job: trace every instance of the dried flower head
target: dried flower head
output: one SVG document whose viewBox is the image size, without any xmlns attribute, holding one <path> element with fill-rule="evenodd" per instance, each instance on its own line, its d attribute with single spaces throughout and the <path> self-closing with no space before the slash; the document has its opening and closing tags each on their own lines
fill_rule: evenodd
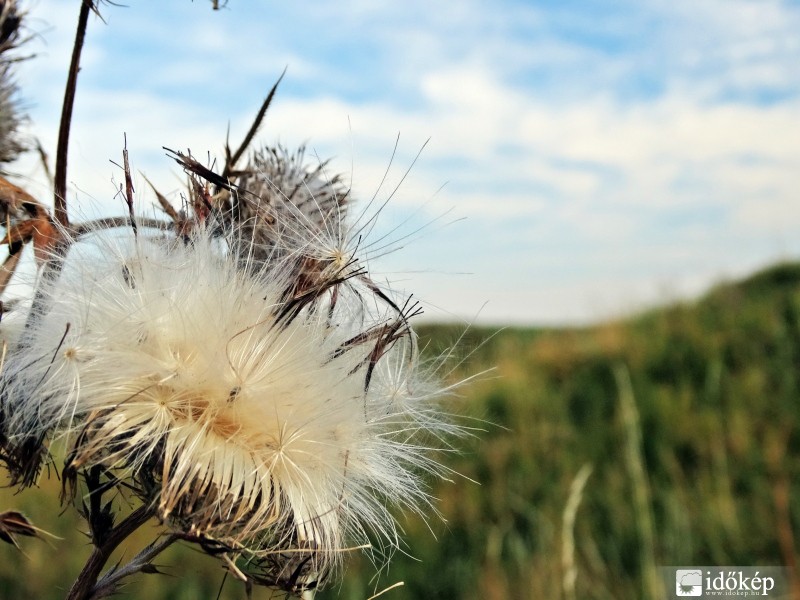
<svg viewBox="0 0 800 600">
<path fill-rule="evenodd" d="M 259 253 L 261 260 L 291 260 L 290 255 L 308 255 L 311 250 L 329 250 L 336 237 L 342 237 L 341 227 L 347 224 L 341 216 L 346 211 L 349 190 L 343 185 L 340 176 L 328 177 L 323 163 L 310 170 L 305 163 L 305 148 L 301 147 L 293 153 L 278 145 L 253 152 L 247 166 L 236 174 L 235 185 L 223 205 L 223 219 L 239 223 L 247 231 L 252 233 L 252 249 Z"/>
<path fill-rule="evenodd" d="M 374 283 L 357 257 L 338 180 L 324 182 L 321 172 L 298 168 L 298 155 L 273 153 L 271 159 L 284 170 L 270 171 L 255 185 L 235 190 L 244 219 L 222 220 L 233 205 L 218 207 L 232 196 L 218 196 L 206 222 L 195 226 L 186 236 L 118 236 L 98 232 L 72 245 L 59 280 L 42 282 L 39 292 L 47 299 L 23 342 L 5 366 L 2 392 L 7 462 L 24 482 L 33 479 L 46 439 L 63 441 L 67 448 L 66 479 L 83 469 L 101 466 L 127 482 L 169 527 L 215 550 L 247 555 L 257 573 L 256 581 L 294 591 L 318 586 L 339 562 L 343 549 L 366 542 L 369 531 L 396 545 L 395 525 L 386 505 L 399 504 L 418 511 L 429 504 L 420 473 L 443 471 L 426 453 L 430 440 L 456 430 L 441 417 L 434 401 L 442 393 L 419 369 L 415 336 L 408 320 L 419 311 Z"/>
<path fill-rule="evenodd" d="M 13 72 L 12 67 L 14 59 L 10 55 L 11 51 L 21 42 L 20 30 L 22 22 L 22 14 L 18 8 L 16 0 L 0 0 L 0 164 L 12 162 L 25 149 L 25 145 L 20 138 L 18 130 L 22 119 L 17 98 L 18 88 L 13 79 Z"/>
</svg>

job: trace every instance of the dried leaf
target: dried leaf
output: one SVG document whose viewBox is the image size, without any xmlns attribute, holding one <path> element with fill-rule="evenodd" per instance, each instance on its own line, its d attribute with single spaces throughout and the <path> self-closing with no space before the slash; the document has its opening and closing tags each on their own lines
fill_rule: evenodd
<svg viewBox="0 0 800 600">
<path fill-rule="evenodd" d="M 24 209 L 28 216 L 38 216 L 39 210 L 44 210 L 40 203 L 29 194 L 22 189 L 0 176 L 0 221 L 4 222 L 10 217 L 22 217 L 22 212 Z"/>
<path fill-rule="evenodd" d="M 48 214 L 47 216 L 34 219 L 33 237 L 34 256 L 40 264 L 44 263 L 53 253 L 60 237 Z"/>
<path fill-rule="evenodd" d="M 44 262 L 52 253 L 59 239 L 59 235 L 52 221 L 48 212 L 38 201 L 25 191 L 0 176 L 0 222 L 5 225 L 7 230 L 2 242 L 9 244 L 9 250 L 12 255 L 18 252 L 23 244 L 33 240 L 34 252 L 36 258 L 39 263 Z"/>
</svg>

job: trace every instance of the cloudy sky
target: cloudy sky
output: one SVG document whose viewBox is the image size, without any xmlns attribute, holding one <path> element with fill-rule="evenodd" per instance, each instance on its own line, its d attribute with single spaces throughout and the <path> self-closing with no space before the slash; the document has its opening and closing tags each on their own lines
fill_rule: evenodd
<svg viewBox="0 0 800 600">
<path fill-rule="evenodd" d="M 259 136 L 261 143 L 308 144 L 310 155 L 333 159 L 332 170 L 343 172 L 359 198 L 373 197 L 390 162 L 389 180 L 378 192 L 378 201 L 390 195 L 424 144 L 421 154 L 381 215 L 381 227 L 403 248 L 375 260 L 371 268 L 424 301 L 428 317 L 495 323 L 582 323 L 636 310 L 653 302 L 695 295 L 721 279 L 739 276 L 776 260 L 800 258 L 800 3 L 765 0 L 583 1 L 482 0 L 378 2 L 359 0 L 290 2 L 231 0 L 217 12 L 208 0 L 129 0 L 127 7 L 103 6 L 104 21 L 91 18 L 77 96 L 70 159 L 70 208 L 77 214 L 122 213 L 121 201 L 113 196 L 121 174 L 109 161 L 119 160 L 125 132 L 133 165 L 166 192 L 178 194 L 181 171 L 166 158 L 161 146 L 190 149 L 197 157 L 220 156 L 229 124 L 232 146 L 241 139 L 263 97 L 286 66 L 287 73 Z M 29 47 L 38 57 L 20 65 L 18 75 L 35 134 L 52 153 L 79 0 L 32 0 L 28 25 L 37 36 Z M 46 182 L 32 157 L 19 166 L 22 184 L 43 198 L 50 197 Z M 136 182 L 142 213 L 154 202 L 140 177 Z"/>
</svg>

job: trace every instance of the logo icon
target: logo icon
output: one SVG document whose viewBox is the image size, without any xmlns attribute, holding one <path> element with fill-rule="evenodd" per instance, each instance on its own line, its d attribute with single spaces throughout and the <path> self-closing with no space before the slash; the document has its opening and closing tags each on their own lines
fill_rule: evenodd
<svg viewBox="0 0 800 600">
<path fill-rule="evenodd" d="M 701 570 L 676 570 L 676 595 L 680 596 L 699 597 L 703 595 L 703 583 Z"/>
</svg>

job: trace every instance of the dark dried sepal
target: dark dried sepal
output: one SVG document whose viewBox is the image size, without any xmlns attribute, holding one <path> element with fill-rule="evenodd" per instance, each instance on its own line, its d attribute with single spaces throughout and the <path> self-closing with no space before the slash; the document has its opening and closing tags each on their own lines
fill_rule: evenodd
<svg viewBox="0 0 800 600">
<path fill-rule="evenodd" d="M 15 536 L 40 537 L 38 529 L 32 525 L 28 519 L 21 513 L 17 511 L 5 511 L 0 514 L 0 540 L 18 547 Z"/>
<path fill-rule="evenodd" d="M 258 585 L 278 589 L 293 595 L 299 595 L 307 591 L 311 591 L 321 588 L 327 578 L 328 574 L 318 570 L 318 559 L 316 549 L 311 546 L 307 549 L 299 548 L 294 552 L 286 552 L 269 554 L 249 564 L 247 575 L 249 579 Z"/>
<path fill-rule="evenodd" d="M 0 431 L 0 460 L 6 468 L 10 477 L 11 486 L 29 487 L 35 484 L 43 466 L 50 456 L 44 442 L 44 436 L 32 436 L 13 443 Z M 2 411 L 0 409 L 0 427 L 4 427 Z"/>
</svg>

